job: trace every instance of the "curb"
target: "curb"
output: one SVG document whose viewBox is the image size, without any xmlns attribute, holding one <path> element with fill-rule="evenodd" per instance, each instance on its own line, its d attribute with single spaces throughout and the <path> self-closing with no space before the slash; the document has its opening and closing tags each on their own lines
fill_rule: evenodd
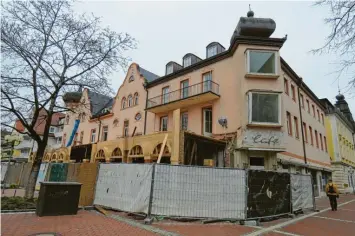
<svg viewBox="0 0 355 236">
<path fill-rule="evenodd" d="M 123 222 L 132 226 L 140 228 L 151 232 L 159 234 L 165 236 L 179 236 L 179 234 L 171 232 L 164 230 L 148 225 L 142 224 L 132 220 L 116 215 L 111 215 L 107 217 L 109 217 L 115 219 L 115 220 Z"/>
</svg>

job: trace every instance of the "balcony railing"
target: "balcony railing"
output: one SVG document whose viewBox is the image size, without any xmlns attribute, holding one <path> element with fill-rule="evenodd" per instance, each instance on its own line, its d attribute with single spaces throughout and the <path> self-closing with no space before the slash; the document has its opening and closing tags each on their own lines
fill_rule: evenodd
<svg viewBox="0 0 355 236">
<path fill-rule="evenodd" d="M 216 83 L 212 81 L 207 81 L 196 84 L 183 88 L 167 93 L 148 99 L 147 105 L 147 109 L 162 105 L 189 98 L 199 95 L 207 93 L 213 93 L 217 95 L 219 95 L 219 84 Z"/>
</svg>

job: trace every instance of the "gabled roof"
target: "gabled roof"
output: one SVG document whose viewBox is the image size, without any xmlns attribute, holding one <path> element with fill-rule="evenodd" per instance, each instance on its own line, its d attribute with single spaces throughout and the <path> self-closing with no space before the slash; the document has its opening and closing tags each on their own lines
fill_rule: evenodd
<svg viewBox="0 0 355 236">
<path fill-rule="evenodd" d="M 138 65 L 137 66 L 137 67 L 140 73 L 147 81 L 147 82 L 151 82 L 160 77 L 160 76 L 157 75 L 143 68 Z"/>
<path fill-rule="evenodd" d="M 92 116 L 94 116 L 96 115 L 105 108 L 110 106 L 112 107 L 113 102 L 113 98 L 105 95 L 90 91 L 91 90 L 87 89 L 88 97 L 88 98 L 90 101 L 91 108 L 91 112 Z"/>
</svg>

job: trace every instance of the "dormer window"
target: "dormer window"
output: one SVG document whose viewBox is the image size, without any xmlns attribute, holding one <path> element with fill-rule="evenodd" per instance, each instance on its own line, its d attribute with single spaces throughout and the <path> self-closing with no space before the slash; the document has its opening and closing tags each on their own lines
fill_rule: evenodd
<svg viewBox="0 0 355 236">
<path fill-rule="evenodd" d="M 170 64 L 166 66 L 166 73 L 167 75 L 173 73 L 173 64 Z"/>
<path fill-rule="evenodd" d="M 187 67 L 191 65 L 191 56 L 184 58 L 183 65 L 185 67 Z"/>
<path fill-rule="evenodd" d="M 207 50 L 207 58 L 217 55 L 217 45 L 216 45 L 209 47 Z"/>
</svg>

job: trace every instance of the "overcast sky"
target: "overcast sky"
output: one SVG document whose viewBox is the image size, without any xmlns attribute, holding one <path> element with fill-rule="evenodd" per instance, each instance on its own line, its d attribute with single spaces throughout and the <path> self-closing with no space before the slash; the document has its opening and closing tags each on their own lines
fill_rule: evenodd
<svg viewBox="0 0 355 236">
<path fill-rule="evenodd" d="M 276 23 L 276 30 L 271 37 L 283 37 L 287 34 L 288 38 L 281 50 L 281 55 L 299 76 L 303 77 L 305 82 L 319 98 L 327 97 L 333 104 L 338 91 L 338 83 L 348 102 L 353 113 L 355 113 L 355 89 L 347 92 L 347 81 L 345 77 L 337 81 L 334 72 L 337 68 L 335 55 L 326 55 L 316 56 L 308 51 L 321 46 L 330 30 L 329 26 L 325 25 L 323 20 L 327 15 L 328 9 L 313 6 L 312 2 L 299 1 L 295 2 L 285 1 L 281 2 L 271 1 L 257 2 L 253 1 L 245 2 L 210 2 L 206 1 L 190 2 L 130 2 L 108 1 L 86 1 L 75 3 L 74 8 L 78 13 L 88 12 L 102 17 L 102 26 L 108 26 L 116 32 L 127 32 L 138 40 L 138 48 L 128 53 L 132 60 L 144 68 L 159 75 L 164 75 L 166 62 L 175 61 L 182 64 L 182 57 L 188 52 L 193 53 L 201 58 L 205 58 L 205 48 L 212 41 L 220 42 L 227 50 L 233 32 L 241 16 L 246 16 L 249 2 L 256 17 L 273 18 Z M 121 70 L 111 76 L 113 87 L 116 92 L 126 74 Z"/>
</svg>

